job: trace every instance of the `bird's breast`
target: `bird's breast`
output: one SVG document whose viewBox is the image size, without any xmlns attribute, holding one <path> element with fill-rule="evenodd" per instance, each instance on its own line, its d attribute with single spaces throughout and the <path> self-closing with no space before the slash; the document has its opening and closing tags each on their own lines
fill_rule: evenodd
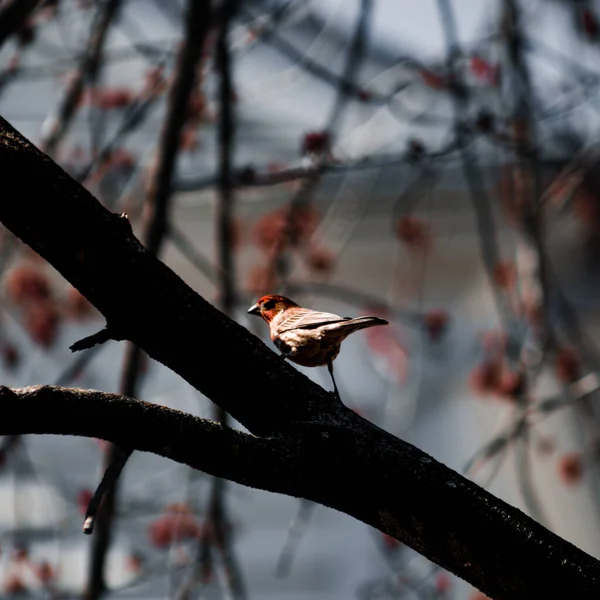
<svg viewBox="0 0 600 600">
<path fill-rule="evenodd" d="M 325 337 L 315 330 L 295 329 L 283 332 L 277 336 L 279 341 L 275 343 L 280 349 L 284 347 L 289 348 L 288 353 L 284 352 L 290 360 L 300 365 L 309 367 L 325 365 L 328 360 L 334 360 L 340 352 L 340 344 L 336 341 L 326 341 Z"/>
</svg>

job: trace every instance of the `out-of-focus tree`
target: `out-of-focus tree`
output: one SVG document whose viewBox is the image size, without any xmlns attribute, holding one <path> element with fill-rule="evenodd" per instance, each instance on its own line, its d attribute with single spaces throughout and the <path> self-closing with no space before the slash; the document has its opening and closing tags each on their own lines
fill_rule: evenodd
<svg viewBox="0 0 600 600">
<path fill-rule="evenodd" d="M 507 424 L 471 456 L 462 473 L 488 487 L 510 459 L 526 513 L 552 530 L 547 497 L 556 489 L 588 489 L 593 500 L 589 518 L 598 523 L 598 351 L 589 330 L 594 319 L 600 226 L 598 149 L 598 16 L 595 2 L 537 2 L 564 20 L 556 33 L 576 49 L 566 53 L 537 37 L 533 3 L 499 0 L 490 11 L 486 34 L 468 44 L 459 36 L 460 14 L 449 0 L 436 2 L 443 52 L 427 60 L 416 52 L 390 53 L 377 37 L 382 0 L 346 2 L 342 29 L 326 21 L 317 8 L 299 1 L 237 0 L 138 3 L 132 0 L 5 2 L 0 3 L 0 102 L 4 117 L 19 124 L 33 142 L 118 218 L 103 230 L 107 217 L 7 126 L 3 126 L 4 203 L 34 207 L 35 182 L 17 183 L 25 171 L 47 182 L 49 207 L 62 193 L 80 199 L 85 225 L 74 221 L 62 236 L 43 233 L 37 211 L 28 226 L 17 208 L 0 210 L 2 291 L 0 349 L 5 384 L 18 390 L 14 397 L 5 389 L 2 404 L 39 396 L 16 389 L 34 383 L 104 389 L 129 397 L 166 396 L 164 363 L 207 397 L 193 397 L 200 415 L 216 402 L 212 417 L 223 425 L 213 439 L 223 463 L 154 444 L 142 434 L 121 435 L 106 423 L 90 428 L 73 417 L 68 426 L 31 420 L 35 432 L 104 435 L 93 448 L 103 472 L 68 478 L 58 464 L 43 473 L 18 409 L 7 408 L 0 450 L 1 484 L 14 490 L 15 517 L 4 528 L 0 582 L 5 596 L 27 593 L 58 597 L 84 592 L 90 600 L 167 576 L 171 594 L 182 599 L 209 592 L 236 599 L 251 597 L 236 550 L 237 525 L 224 478 L 301 497 L 276 568 L 279 575 L 289 574 L 314 507 L 323 502 L 377 527 L 376 542 L 389 575 L 376 574 L 357 591 L 363 598 L 461 598 L 469 595 L 440 565 L 500 598 L 525 597 L 539 572 L 554 571 L 543 585 L 554 591 L 553 577 L 567 579 L 583 596 L 597 592 L 597 563 L 510 512 L 503 527 L 489 514 L 489 529 L 520 546 L 503 566 L 530 552 L 519 527 L 541 541 L 528 574 L 515 568 L 501 583 L 490 553 L 477 555 L 484 531 L 473 539 L 464 529 L 452 548 L 451 528 L 424 505 L 412 525 L 386 510 L 392 492 L 372 475 L 382 503 L 377 518 L 325 490 L 321 495 L 305 472 L 294 482 L 272 483 L 281 465 L 265 462 L 266 480 L 255 469 L 240 475 L 227 461 L 230 444 L 254 450 L 247 438 L 218 437 L 240 424 L 264 442 L 281 434 L 295 466 L 291 444 L 314 443 L 303 420 L 316 418 L 314 405 L 286 418 L 257 398 L 265 390 L 249 388 L 226 351 L 220 358 L 220 379 L 240 378 L 246 404 L 256 403 L 256 416 L 228 397 L 232 381 L 216 391 L 216 372 L 191 378 L 186 353 L 200 371 L 215 334 L 236 345 L 221 316 L 192 345 L 158 351 L 153 343 L 168 338 L 161 324 L 175 318 L 158 311 L 139 329 L 150 307 L 170 306 L 187 319 L 184 296 L 152 286 L 169 281 L 156 266 L 124 252 L 134 233 L 149 251 L 193 275 L 192 285 L 232 319 L 244 322 L 243 310 L 264 293 L 282 293 L 308 305 L 330 303 L 349 313 L 380 315 L 391 325 L 362 333 L 360 361 L 368 365 L 374 396 L 387 394 L 387 402 L 371 403 L 349 384 L 352 369 L 340 367 L 342 398 L 358 419 L 333 406 L 322 409 L 329 426 L 377 441 L 360 416 L 394 432 L 387 408 L 401 404 L 423 356 L 450 360 L 457 345 L 454 310 L 444 293 L 443 267 L 438 268 L 440 294 L 427 301 L 425 272 L 448 252 L 449 238 L 438 220 L 447 208 L 473 216 L 468 254 L 481 257 L 491 319 L 474 333 L 476 349 L 461 365 L 461 394 L 477 397 L 482 412 L 508 415 Z M 116 488 L 127 485 L 137 450 L 149 450 L 217 476 L 186 473 L 186 485 L 172 498 L 146 492 L 135 500 Z M 458 524 L 471 492 L 475 521 L 487 524 L 482 505 L 492 498 L 434 468 L 420 480 L 410 454 L 385 437 L 380 448 L 410 456 L 405 469 L 419 482 L 406 506 L 415 511 L 426 496 L 425 480 L 469 490 L 457 499 L 439 492 Z M 82 520 L 92 533 L 87 574 L 70 583 L 60 569 L 71 560 L 47 551 L 48 539 L 70 545 Z M 101 269 L 119 269 L 115 247 L 139 269 L 139 292 L 108 299 Z M 344 262 L 363 235 L 394 250 L 361 268 Z M 15 496 L 33 482 L 48 496 L 54 517 Z M 97 414 L 129 419 L 136 406 L 102 395 Z M 544 427 L 565 415 L 582 423 L 580 433 L 561 438 Z M 272 392 L 293 386 L 274 356 Z M 42 391 L 40 396 L 66 412 L 70 392 Z M 232 356 L 262 364 L 264 357 L 252 359 L 251 342 L 242 338 Z M 89 254 L 96 227 L 108 235 L 99 256 Z M 128 340 L 126 352 L 107 359 L 109 340 Z M 541 483 L 536 468 L 552 461 L 553 483 Z M 553 569 L 562 552 L 582 573 Z M 285 89 L 296 77 L 315 86 L 309 101 L 300 86 Z M 409 7 L 394 8 L 397 19 L 418 19 Z M 118 526 L 125 522 L 133 543 L 120 544 Z M 345 474 L 344 443 L 343 435 L 334 442 Z M 191 433 L 209 426 L 183 420 Z M 359 479 L 368 473 L 369 461 L 356 467 Z M 199 212 L 187 223 L 185 203 Z M 307 446 L 301 456 L 314 457 L 317 446 Z M 557 548 L 545 564 L 542 549 Z M 297 381 L 299 393 L 318 394 Z M 265 340 L 265 327 L 248 323 Z M 172 393 L 164 402 L 182 409 Z M 78 355 L 67 349 L 77 338 Z"/>
</svg>

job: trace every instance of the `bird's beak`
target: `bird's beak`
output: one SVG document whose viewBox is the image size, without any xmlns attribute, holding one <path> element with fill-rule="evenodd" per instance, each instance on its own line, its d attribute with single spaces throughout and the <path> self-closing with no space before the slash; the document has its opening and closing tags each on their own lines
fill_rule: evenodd
<svg viewBox="0 0 600 600">
<path fill-rule="evenodd" d="M 260 309 L 258 305 L 259 304 L 254 304 L 248 309 L 247 313 L 249 314 L 260 315 Z"/>
</svg>

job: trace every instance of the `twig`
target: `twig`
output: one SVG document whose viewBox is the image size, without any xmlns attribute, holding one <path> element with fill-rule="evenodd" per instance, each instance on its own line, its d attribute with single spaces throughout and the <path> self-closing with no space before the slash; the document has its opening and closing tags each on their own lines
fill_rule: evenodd
<svg viewBox="0 0 600 600">
<path fill-rule="evenodd" d="M 212 265 L 208 258 L 204 256 L 175 224 L 171 223 L 169 227 L 168 236 L 170 240 L 183 256 L 189 260 L 191 264 L 211 282 L 216 284 L 218 277 L 218 268 Z"/>
<path fill-rule="evenodd" d="M 219 174 L 217 221 L 218 257 L 219 303 L 223 312 L 231 316 L 236 306 L 237 295 L 235 287 L 233 213 L 235 199 L 232 175 L 232 161 L 234 148 L 235 120 L 233 101 L 234 92 L 231 59 L 228 40 L 230 26 L 239 4 L 238 0 L 225 0 L 220 11 L 220 28 L 216 46 L 216 64 L 219 75 L 219 107 L 220 112 L 218 138 Z M 226 499 L 227 481 L 220 478 L 213 478 L 211 492 L 207 515 L 208 535 L 201 541 L 199 550 L 200 568 L 204 570 L 210 557 L 210 547 L 214 548 L 222 564 L 225 575 L 223 584 L 227 586 L 232 597 L 236 600 L 246 600 L 247 594 L 240 567 L 233 551 Z M 221 407 L 215 405 L 214 412 L 215 420 L 228 428 L 228 413 Z"/>
<path fill-rule="evenodd" d="M 112 331 L 107 326 L 105 328 L 96 333 L 81 339 L 74 343 L 69 348 L 72 352 L 76 352 L 92 348 L 97 345 L 102 344 L 110 340 L 116 340 Z"/>
<path fill-rule="evenodd" d="M 351 86 L 355 85 L 355 80 L 360 69 L 367 45 L 367 39 L 372 11 L 372 0 L 361 0 L 359 15 L 357 19 L 354 33 L 348 50 L 343 74 L 338 83 L 337 90 L 336 99 L 329 118 L 328 123 L 327 131 L 331 131 L 335 130 L 347 104 L 351 94 L 350 93 Z"/>
<path fill-rule="evenodd" d="M 159 253 L 168 229 L 168 207 L 172 192 L 171 183 L 182 129 L 186 121 L 189 98 L 196 80 L 196 69 L 210 21 L 210 5 L 204 0 L 189 0 L 187 12 L 185 36 L 179 60 L 179 67 L 172 86 L 168 107 L 158 151 L 158 164 L 148 200 L 150 209 L 144 237 L 146 249 L 153 254 Z M 105 517 L 100 520 L 101 527 L 94 539 L 88 588 L 88 600 L 99 598 L 105 592 L 104 567 L 110 540 L 118 477 L 131 453 L 130 448 L 111 445 L 107 453 L 106 473 L 100 485 L 103 489 L 94 494 L 94 506 L 99 506 L 103 490 L 106 508 L 102 513 Z M 121 388 L 125 396 L 134 397 L 137 393 L 141 356 L 141 349 L 136 345 L 128 343 Z M 86 518 L 86 528 L 90 533 L 94 526 L 94 514 L 89 509 Z"/>
<path fill-rule="evenodd" d="M 316 61 L 306 56 L 305 52 L 297 48 L 286 39 L 273 30 L 269 30 L 265 35 L 258 38 L 258 41 L 271 45 L 290 59 L 295 62 L 308 73 L 325 82 L 338 88 L 343 89 L 346 94 L 367 103 L 372 103 L 378 105 L 383 105 L 389 102 L 390 99 L 394 97 L 398 90 L 393 90 L 390 94 L 384 95 L 371 90 L 366 91 L 353 83 L 352 81 L 338 75 Z M 250 16 L 254 16 L 246 9 L 243 11 Z"/>
<path fill-rule="evenodd" d="M 290 573 L 293 560 L 302 537 L 308 528 L 309 520 L 315 508 L 315 504 L 306 500 L 300 500 L 297 513 L 288 528 L 287 537 L 278 560 L 275 571 L 277 576 L 285 577 Z"/>
<path fill-rule="evenodd" d="M 113 21 L 118 15 L 122 0 L 107 0 L 99 5 L 98 12 L 92 22 L 88 45 L 77 72 L 66 91 L 48 132 L 41 141 L 41 148 L 51 156 L 55 154 L 59 144 L 66 133 L 81 103 L 82 97 L 86 86 L 95 82 L 102 64 L 102 54 L 105 42 Z"/>
</svg>

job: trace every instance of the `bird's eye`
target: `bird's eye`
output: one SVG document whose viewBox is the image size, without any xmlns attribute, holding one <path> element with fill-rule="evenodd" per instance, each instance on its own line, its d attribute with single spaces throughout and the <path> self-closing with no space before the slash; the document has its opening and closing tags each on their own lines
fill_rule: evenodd
<svg viewBox="0 0 600 600">
<path fill-rule="evenodd" d="M 275 306 L 275 302 L 273 300 L 269 300 L 263 304 L 263 308 L 267 310 L 271 310 Z"/>
</svg>

